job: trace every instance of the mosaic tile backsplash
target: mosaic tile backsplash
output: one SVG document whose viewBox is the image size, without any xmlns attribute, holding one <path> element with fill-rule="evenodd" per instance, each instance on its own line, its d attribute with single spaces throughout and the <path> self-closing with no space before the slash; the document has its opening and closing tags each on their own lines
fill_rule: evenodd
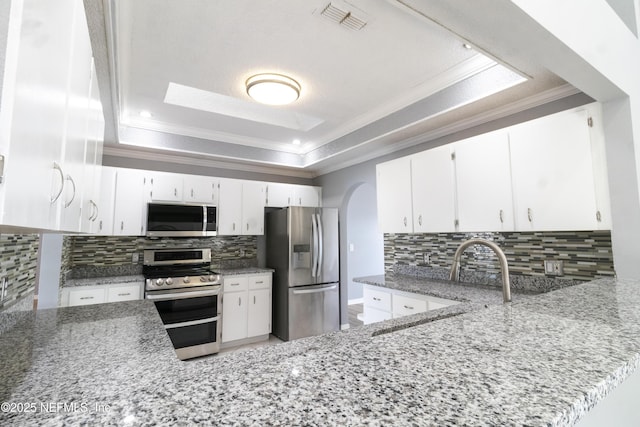
<svg viewBox="0 0 640 427">
<path fill-rule="evenodd" d="M 385 272 L 430 276 L 436 278 L 447 278 L 454 254 L 461 242 L 473 237 L 483 238 L 496 242 L 504 252 L 507 258 L 511 277 L 516 286 L 524 281 L 531 282 L 546 280 L 581 282 L 603 277 L 615 276 L 610 231 L 572 231 L 570 232 L 507 232 L 471 233 L 405 234 L 384 234 L 384 247 Z M 500 284 L 500 268 L 497 258 L 490 249 L 483 246 L 472 246 L 466 250 L 462 257 L 461 280 L 475 283 Z M 544 260 L 558 260 L 563 261 L 564 272 L 563 276 L 546 276 L 544 269 Z"/>
<path fill-rule="evenodd" d="M 64 278 L 73 279 L 142 274 L 143 250 L 148 249 L 177 248 L 212 248 L 212 266 L 216 269 L 251 267 L 257 266 L 257 236 L 220 236 L 205 238 L 151 238 L 131 236 L 65 236 L 64 240 L 63 261 L 63 270 Z M 132 261 L 135 257 L 139 258 L 136 262 Z"/>
<path fill-rule="evenodd" d="M 2 234 L 0 237 L 0 280 L 5 277 L 6 281 L 6 292 L 0 303 L 0 311 L 10 310 L 22 302 L 27 301 L 30 306 L 32 306 L 32 300 L 27 297 L 32 295 L 35 288 L 37 262 L 39 245 L 39 234 Z"/>
</svg>

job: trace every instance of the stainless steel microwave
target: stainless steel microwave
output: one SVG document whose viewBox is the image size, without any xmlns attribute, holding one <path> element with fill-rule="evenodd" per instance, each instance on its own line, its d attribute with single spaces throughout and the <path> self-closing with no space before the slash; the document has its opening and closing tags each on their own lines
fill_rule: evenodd
<svg viewBox="0 0 640 427">
<path fill-rule="evenodd" d="M 150 237 L 192 237 L 217 236 L 217 210 L 216 206 L 204 205 L 172 204 L 148 203 L 147 218 L 147 230 L 146 235 Z"/>
</svg>

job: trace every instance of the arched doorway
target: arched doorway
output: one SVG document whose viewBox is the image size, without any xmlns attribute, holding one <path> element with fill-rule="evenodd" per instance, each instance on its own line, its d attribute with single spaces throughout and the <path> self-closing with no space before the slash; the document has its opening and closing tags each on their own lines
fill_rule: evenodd
<svg viewBox="0 0 640 427">
<path fill-rule="evenodd" d="M 342 235 L 346 237 L 346 244 L 342 247 L 346 249 L 345 253 L 347 272 L 346 276 L 347 282 L 347 297 L 351 320 L 362 306 L 362 284 L 354 282 L 352 278 L 373 275 L 384 274 L 384 243 L 383 234 L 379 231 L 377 221 L 377 207 L 375 187 L 369 183 L 359 183 L 351 187 L 346 196 L 343 208 L 346 213 L 346 232 Z M 349 321 L 355 325 L 360 323 Z"/>
</svg>

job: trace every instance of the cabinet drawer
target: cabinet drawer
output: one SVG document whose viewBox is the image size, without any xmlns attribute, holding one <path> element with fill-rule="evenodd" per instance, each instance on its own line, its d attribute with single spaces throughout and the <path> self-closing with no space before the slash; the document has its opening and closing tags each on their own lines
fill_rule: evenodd
<svg viewBox="0 0 640 427">
<path fill-rule="evenodd" d="M 399 315 L 401 316 L 424 312 L 427 311 L 427 301 L 420 299 L 408 297 L 401 295 L 394 295 L 393 298 L 393 304 L 392 304 L 394 316 Z"/>
<path fill-rule="evenodd" d="M 129 285 L 123 285 L 110 287 L 107 291 L 107 302 L 117 302 L 122 301 L 137 300 L 141 299 L 141 284 L 131 284 Z"/>
<path fill-rule="evenodd" d="M 248 277 L 248 286 L 250 290 L 259 289 L 263 289 L 271 287 L 271 283 L 272 279 L 271 274 L 266 275 L 254 276 Z"/>
<path fill-rule="evenodd" d="M 391 294 L 387 292 L 376 290 L 365 287 L 363 291 L 364 306 L 386 311 L 391 311 Z"/>
<path fill-rule="evenodd" d="M 365 325 L 378 322 L 384 321 L 392 318 L 391 312 L 387 311 L 379 310 L 375 308 L 365 306 L 363 309 L 363 316 L 362 320 Z"/>
<path fill-rule="evenodd" d="M 93 304 L 104 303 L 105 301 L 105 288 L 101 288 L 97 289 L 87 289 L 69 290 L 69 299 L 68 306 L 77 306 Z"/>
<path fill-rule="evenodd" d="M 231 276 L 223 278 L 223 291 L 226 292 L 247 291 L 248 287 L 248 277 L 244 276 Z"/>
</svg>

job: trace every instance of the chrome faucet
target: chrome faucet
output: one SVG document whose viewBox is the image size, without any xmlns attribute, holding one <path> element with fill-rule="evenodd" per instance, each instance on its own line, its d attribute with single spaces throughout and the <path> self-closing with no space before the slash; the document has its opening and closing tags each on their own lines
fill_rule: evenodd
<svg viewBox="0 0 640 427">
<path fill-rule="evenodd" d="M 475 245 L 482 245 L 492 249 L 498 258 L 500 263 L 502 277 L 503 295 L 504 304 L 505 303 L 511 302 L 510 286 L 508 265 L 506 257 L 504 253 L 497 244 L 491 241 L 479 238 L 473 238 L 463 242 L 455 252 L 453 262 L 450 273 L 450 281 L 459 281 L 460 271 L 460 262 L 462 254 L 468 247 Z"/>
</svg>

